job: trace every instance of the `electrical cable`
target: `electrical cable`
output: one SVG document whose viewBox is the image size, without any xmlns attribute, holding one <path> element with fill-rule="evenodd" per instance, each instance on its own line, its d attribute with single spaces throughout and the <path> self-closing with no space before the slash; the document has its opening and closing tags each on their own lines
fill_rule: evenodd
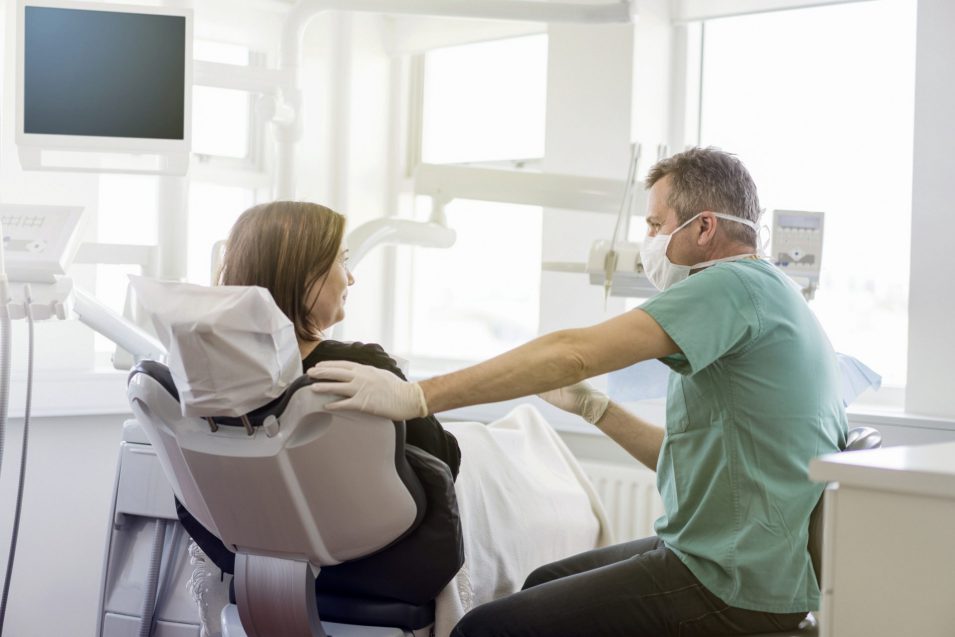
<svg viewBox="0 0 955 637">
<path fill-rule="evenodd" d="M 9 316 L 9 306 L 8 279 L 5 271 L 4 236 L 2 226 L 2 219 L 0 219 L 0 303 L 2 307 L 0 311 L 0 360 L 0 469 L 2 469 L 2 464 L 10 385 L 11 361 L 11 320 Z M 0 623 L 0 630 L 2 630 L 2 623 Z"/>
<path fill-rule="evenodd" d="M 164 519 L 156 519 L 152 546 L 140 620 L 139 637 L 149 637 L 152 630 L 159 578 L 161 569 L 166 529 L 168 521 Z"/>
<path fill-rule="evenodd" d="M 19 475 L 14 518 L 3 589 L 0 599 L 0 637 L 2 634 L 17 543 L 23 496 L 25 474 L 27 462 L 28 437 L 32 398 L 33 371 L 34 357 L 34 318 L 32 312 L 32 297 L 29 285 L 24 285 L 24 306 L 28 329 L 28 356 L 27 379 L 26 402 L 22 438 Z"/>
<path fill-rule="evenodd" d="M 0 359 L 0 467 L 2 467 L 3 445 L 6 426 L 10 385 L 11 357 L 11 321 L 6 311 L 4 311 L 0 321 Z M 10 577 L 12 560 L 12 555 L 8 555 L 6 576 L 3 592 L 0 598 L 0 635 L 2 635 L 4 622 L 7 594 L 7 583 Z M 5 286 L 3 287 L 4 292 L 3 296 L 4 310 L 7 309 Z"/>
<path fill-rule="evenodd" d="M 2 469 L 2 464 L 11 377 L 11 337 L 12 323 L 8 314 L 6 292 L 6 285 L 0 285 L 0 302 L 4 306 L 0 314 L 0 469 Z"/>
</svg>

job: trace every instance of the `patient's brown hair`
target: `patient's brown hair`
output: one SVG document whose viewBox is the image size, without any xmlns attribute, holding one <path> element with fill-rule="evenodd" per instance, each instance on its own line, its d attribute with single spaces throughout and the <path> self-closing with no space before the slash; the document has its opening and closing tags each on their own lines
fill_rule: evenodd
<svg viewBox="0 0 955 637">
<path fill-rule="evenodd" d="M 307 202 L 277 201 L 255 206 L 243 212 L 230 231 L 217 281 L 221 285 L 257 285 L 269 290 L 278 306 L 295 326 L 296 334 L 300 340 L 313 341 L 320 338 L 321 330 L 310 317 L 311 307 L 306 306 L 307 294 L 313 283 L 327 273 L 338 257 L 344 235 L 345 217 L 327 207 Z"/>
</svg>

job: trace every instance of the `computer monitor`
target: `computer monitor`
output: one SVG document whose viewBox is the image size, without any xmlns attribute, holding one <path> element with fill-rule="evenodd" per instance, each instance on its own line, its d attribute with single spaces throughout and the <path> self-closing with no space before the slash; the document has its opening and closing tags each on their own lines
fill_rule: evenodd
<svg viewBox="0 0 955 637">
<path fill-rule="evenodd" d="M 185 173 L 191 141 L 192 10 L 49 0 L 25 0 L 18 3 L 17 116 L 16 140 L 24 168 L 55 169 L 110 170 L 109 162 L 117 163 L 112 169 L 128 172 Z"/>
</svg>

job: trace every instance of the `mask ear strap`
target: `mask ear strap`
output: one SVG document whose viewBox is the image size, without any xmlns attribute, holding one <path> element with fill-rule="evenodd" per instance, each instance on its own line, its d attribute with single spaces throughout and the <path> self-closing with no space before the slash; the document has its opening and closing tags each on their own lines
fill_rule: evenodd
<svg viewBox="0 0 955 637">
<path fill-rule="evenodd" d="M 761 258 L 766 258 L 769 254 L 770 230 L 769 226 L 766 224 L 761 224 L 757 230 L 757 255 Z"/>
<path fill-rule="evenodd" d="M 670 236 L 674 235 L 677 232 L 683 229 L 689 225 L 704 213 L 700 212 L 695 215 L 683 223 L 670 233 Z"/>
<path fill-rule="evenodd" d="M 759 224 L 755 222 L 732 215 L 716 212 L 713 214 L 719 218 L 743 224 L 755 231 L 756 235 L 756 254 L 761 258 L 765 258 L 768 253 L 768 247 L 770 236 L 768 224 Z"/>
</svg>

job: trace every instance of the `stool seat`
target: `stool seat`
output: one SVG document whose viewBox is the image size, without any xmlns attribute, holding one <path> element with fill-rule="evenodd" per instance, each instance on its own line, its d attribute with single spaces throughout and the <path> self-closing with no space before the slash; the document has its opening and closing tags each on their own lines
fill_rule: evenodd
<svg viewBox="0 0 955 637">
<path fill-rule="evenodd" d="M 748 635 L 747 637 L 818 637 L 818 624 L 814 615 L 810 612 L 795 630 Z"/>
</svg>

